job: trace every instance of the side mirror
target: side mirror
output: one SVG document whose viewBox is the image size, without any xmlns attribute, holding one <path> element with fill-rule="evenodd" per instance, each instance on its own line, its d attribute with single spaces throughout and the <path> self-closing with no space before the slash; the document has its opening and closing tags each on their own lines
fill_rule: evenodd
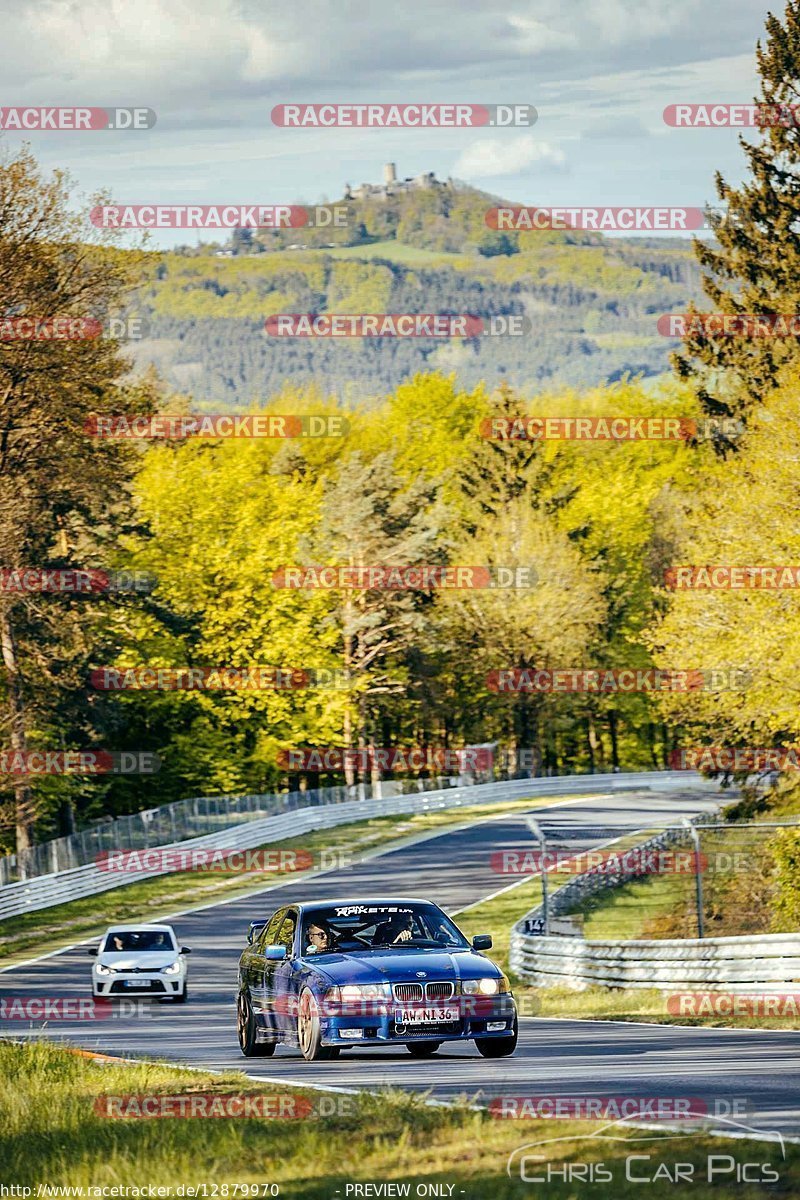
<svg viewBox="0 0 800 1200">
<path fill-rule="evenodd" d="M 266 922 L 251 922 L 248 929 L 247 938 L 248 944 L 252 944 L 260 932 L 264 929 Z"/>
<path fill-rule="evenodd" d="M 186 954 L 190 954 L 192 951 L 190 947 L 185 946 L 180 949 L 179 953 L 183 955 Z"/>
<path fill-rule="evenodd" d="M 268 960 L 273 960 L 277 961 L 282 960 L 286 957 L 287 953 L 286 947 L 282 945 L 274 944 L 266 947 L 265 950 L 265 958 Z"/>
<path fill-rule="evenodd" d="M 472 938 L 472 948 L 477 951 L 488 950 L 492 948 L 492 936 L 487 934 L 483 935 L 477 935 Z"/>
<path fill-rule="evenodd" d="M 98 947 L 92 947 L 87 950 L 87 954 L 90 956 L 96 957 L 99 952 Z"/>
</svg>

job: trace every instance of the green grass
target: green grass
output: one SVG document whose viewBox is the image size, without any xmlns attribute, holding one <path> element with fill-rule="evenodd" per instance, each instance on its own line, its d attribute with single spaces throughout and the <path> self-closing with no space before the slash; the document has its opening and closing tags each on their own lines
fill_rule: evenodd
<svg viewBox="0 0 800 1200">
<path fill-rule="evenodd" d="M 713 1138 L 700 1132 L 671 1137 L 656 1130 L 609 1130 L 610 1135 L 653 1139 L 618 1143 L 591 1139 L 599 1123 L 567 1121 L 499 1120 L 463 1105 L 427 1106 L 421 1097 L 388 1090 L 373 1096 L 326 1096 L 326 1103 L 341 1106 L 338 1115 L 314 1115 L 301 1119 L 240 1118 L 193 1118 L 108 1119 L 94 1109 L 99 1095 L 217 1093 L 298 1094 L 298 1090 L 254 1081 L 232 1071 L 217 1075 L 151 1064 L 102 1064 L 42 1042 L 19 1046 L 0 1042 L 0 1158 L 4 1183 L 33 1188 L 40 1184 L 80 1187 L 163 1187 L 208 1184 L 207 1195 L 235 1197 L 234 1184 L 278 1184 L 280 1196 L 302 1200 L 345 1200 L 347 1183 L 408 1183 L 413 1197 L 418 1183 L 446 1185 L 443 1194 L 467 1200 L 508 1199 L 533 1192 L 505 1174 L 508 1155 L 528 1142 L 567 1139 L 529 1151 L 560 1169 L 562 1163 L 603 1162 L 613 1175 L 613 1183 L 593 1184 L 588 1191 L 557 1182 L 547 1184 L 546 1194 L 559 1200 L 586 1195 L 623 1200 L 642 1196 L 641 1184 L 625 1181 L 625 1155 L 649 1154 L 651 1163 L 636 1162 L 637 1172 L 654 1174 L 659 1164 L 692 1163 L 695 1181 L 690 1195 L 705 1200 L 722 1193 L 705 1182 L 709 1155 L 731 1155 L 739 1162 L 770 1163 L 780 1176 L 773 1194 L 788 1196 L 800 1190 L 800 1147 L 787 1144 L 785 1161 L 777 1144 Z M 645 1188 L 652 1200 L 675 1196 L 675 1185 L 663 1178 Z M 764 1195 L 763 1185 L 739 1184 L 734 1188 L 738 1200 L 753 1200 Z M 320 1092 L 305 1092 L 310 1104 L 320 1104 Z M 540 1174 L 542 1162 L 529 1167 Z"/>
<path fill-rule="evenodd" d="M 121 920 L 157 920 L 178 909 L 189 908 L 259 891 L 266 887 L 302 877 L 302 873 L 263 872 L 223 875 L 218 872 L 189 872 L 166 875 L 129 884 L 92 896 L 0 921 L 0 960 L 9 964 L 29 951 L 52 950 L 102 933 L 109 924 Z M 373 818 L 270 843 L 262 848 L 298 849 L 317 855 L 322 851 L 349 851 L 354 857 L 399 844 L 407 838 L 503 812 L 523 811 L 534 803 L 530 798 L 512 802 L 475 805 L 458 808 L 434 808 L 427 812 Z M 537 806 L 565 799 L 561 795 L 536 799 Z"/>
<path fill-rule="evenodd" d="M 688 886 L 694 887 L 694 879 L 675 875 L 652 875 L 617 888 L 603 892 L 584 902 L 584 934 L 588 940 L 635 940 L 648 937 L 648 926 L 653 920 L 670 912 L 679 903 L 683 906 L 688 894 Z M 697 936 L 695 928 L 687 936 Z"/>
</svg>

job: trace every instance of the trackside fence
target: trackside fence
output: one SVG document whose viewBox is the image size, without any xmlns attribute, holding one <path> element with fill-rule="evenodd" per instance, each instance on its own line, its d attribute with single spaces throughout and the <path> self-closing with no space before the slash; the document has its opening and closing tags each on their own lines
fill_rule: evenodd
<svg viewBox="0 0 800 1200">
<path fill-rule="evenodd" d="M 687 771 L 521 779 L 481 784 L 467 784 L 458 780 L 414 780 L 414 791 L 387 795 L 387 791 L 398 792 L 398 784 L 393 781 L 375 786 L 359 785 L 351 789 L 338 788 L 276 796 L 227 798 L 245 807 L 247 817 L 235 823 L 223 822 L 216 830 L 197 837 L 152 841 L 147 846 L 127 845 L 117 837 L 112 845 L 98 843 L 90 847 L 93 860 L 72 868 L 30 878 L 0 887 L 0 920 L 63 903 L 168 872 L 163 869 L 125 874 L 100 869 L 94 859 L 104 851 L 175 846 L 183 850 L 202 848 L 239 850 L 252 849 L 314 831 L 376 816 L 421 812 L 508 800 L 561 794 L 572 795 L 641 790 L 715 792 L 718 785 Z"/>
<path fill-rule="evenodd" d="M 511 929 L 510 967 L 517 976 L 539 987 L 558 986 L 580 991 L 592 987 L 689 991 L 697 989 L 738 993 L 800 991 L 800 933 L 754 934 L 721 937 L 590 941 L 575 935 L 546 936 L 533 931 L 541 928 L 543 910 L 541 905 L 528 913 Z M 685 827 L 673 827 L 637 845 L 635 854 L 621 855 L 612 869 L 591 870 L 570 880 L 550 896 L 548 906 L 550 917 L 574 913 L 584 899 L 606 889 L 616 887 L 646 874 L 646 852 L 666 849 L 672 845 L 689 843 L 691 835 Z M 696 816 L 690 824 L 703 825 L 709 816 Z"/>
</svg>

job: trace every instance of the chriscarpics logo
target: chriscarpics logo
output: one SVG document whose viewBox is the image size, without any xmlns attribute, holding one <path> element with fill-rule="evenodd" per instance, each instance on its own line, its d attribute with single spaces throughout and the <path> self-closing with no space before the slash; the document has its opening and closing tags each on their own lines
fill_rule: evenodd
<svg viewBox="0 0 800 1200">
<path fill-rule="evenodd" d="M 722 1184 L 728 1195 L 733 1188 L 776 1183 L 781 1179 L 779 1168 L 786 1158 L 784 1140 L 779 1132 L 757 1129 L 732 1119 L 716 1116 L 710 1124 L 699 1112 L 697 1123 L 685 1132 L 670 1135 L 663 1132 L 644 1133 L 618 1119 L 583 1137 L 569 1136 L 531 1141 L 515 1149 L 507 1158 L 506 1173 L 511 1178 L 547 1189 L 557 1185 L 596 1184 L 616 1184 L 627 1191 L 626 1184 L 674 1183 L 685 1186 L 695 1184 Z M 687 1153 L 684 1145 L 679 1152 L 670 1154 L 666 1144 L 692 1133 L 712 1134 L 722 1127 L 731 1139 L 723 1151 L 713 1153 L 703 1148 L 695 1157 Z M 577 1144 L 591 1144 L 591 1153 L 583 1159 L 571 1149 Z M 569 1161 L 558 1159 L 558 1147 L 570 1144 Z M 599 1145 L 609 1151 L 601 1161 L 597 1156 Z M 571 1190 L 572 1195 L 585 1195 Z"/>
</svg>

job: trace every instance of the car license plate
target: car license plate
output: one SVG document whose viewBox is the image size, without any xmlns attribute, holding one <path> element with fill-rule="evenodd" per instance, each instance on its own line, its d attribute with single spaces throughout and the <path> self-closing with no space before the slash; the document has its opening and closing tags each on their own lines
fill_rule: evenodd
<svg viewBox="0 0 800 1200">
<path fill-rule="evenodd" d="M 145 980 L 141 981 L 137 980 L 126 980 L 122 981 L 124 988 L 133 988 L 150 987 L 150 980 Z"/>
<path fill-rule="evenodd" d="M 395 1015 L 396 1023 L 404 1025 L 453 1022 L 458 1021 L 459 1014 L 457 1009 L 444 1007 L 418 1007 L 420 1008 L 398 1010 Z"/>
</svg>

